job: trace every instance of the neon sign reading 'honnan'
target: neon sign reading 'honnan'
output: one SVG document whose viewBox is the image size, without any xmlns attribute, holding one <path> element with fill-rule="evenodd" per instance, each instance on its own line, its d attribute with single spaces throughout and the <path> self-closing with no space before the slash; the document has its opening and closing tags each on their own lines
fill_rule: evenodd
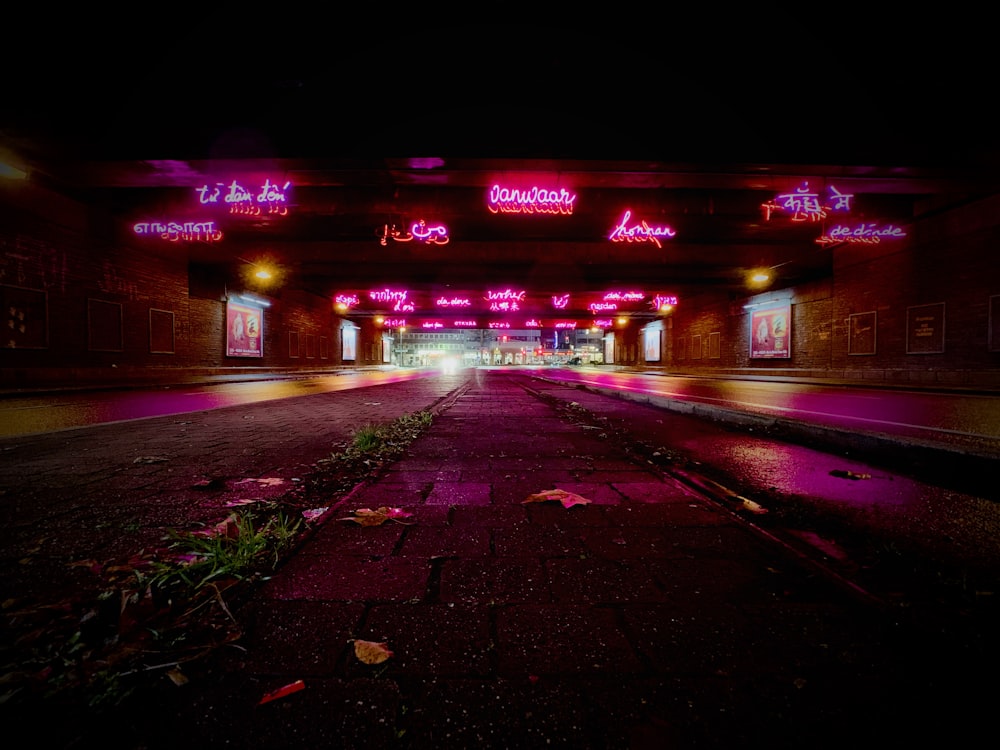
<svg viewBox="0 0 1000 750">
<path fill-rule="evenodd" d="M 240 213 L 258 215 L 262 212 L 262 207 L 266 207 L 269 213 L 283 215 L 287 214 L 287 192 L 292 183 L 286 181 L 282 187 L 267 178 L 256 194 L 249 190 L 234 179 L 230 184 L 217 183 L 213 186 L 205 185 L 195 190 L 199 197 L 199 203 L 203 205 L 226 205 L 232 213 Z"/>
<path fill-rule="evenodd" d="M 669 239 L 676 236 L 676 231 L 667 225 L 657 226 L 650 226 L 645 220 L 628 226 L 631 216 L 631 210 L 626 210 L 618 224 L 612 231 L 608 238 L 613 242 L 650 242 L 661 248 L 661 238 Z"/>
<path fill-rule="evenodd" d="M 215 221 L 204 221 L 200 222 L 144 222 L 136 223 L 133 227 L 134 234 L 142 236 L 151 235 L 157 235 L 162 239 L 170 241 L 194 241 L 215 242 L 222 239 L 223 233 L 215 226 Z"/>
<path fill-rule="evenodd" d="M 564 189 L 549 190 L 535 186 L 528 189 L 508 188 L 495 184 L 490 188 L 488 196 L 488 208 L 492 213 L 555 214 L 572 215 L 577 196 Z"/>
<path fill-rule="evenodd" d="M 817 244 L 833 244 L 843 242 L 857 244 L 877 244 L 883 239 L 900 239 L 906 236 L 906 232 L 899 227 L 892 225 L 878 226 L 873 223 L 865 223 L 852 228 L 845 225 L 838 225 L 834 227 L 827 233 L 816 239 Z"/>
</svg>

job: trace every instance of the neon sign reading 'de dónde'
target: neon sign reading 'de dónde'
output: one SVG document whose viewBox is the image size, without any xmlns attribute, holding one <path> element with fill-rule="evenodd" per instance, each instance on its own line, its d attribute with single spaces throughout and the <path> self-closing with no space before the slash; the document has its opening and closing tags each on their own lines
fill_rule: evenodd
<svg viewBox="0 0 1000 750">
<path fill-rule="evenodd" d="M 845 225 L 838 225 L 834 227 L 826 234 L 822 235 L 815 240 L 818 244 L 831 244 L 843 242 L 850 243 L 877 244 L 883 239 L 901 239 L 906 236 L 906 232 L 899 227 L 892 225 L 878 226 L 873 223 L 864 223 L 852 228 Z"/>
<path fill-rule="evenodd" d="M 535 186 L 525 189 L 501 187 L 498 183 L 489 189 L 487 207 L 491 213 L 558 214 L 568 215 L 572 214 L 577 196 L 564 189 L 550 190 Z"/>
</svg>

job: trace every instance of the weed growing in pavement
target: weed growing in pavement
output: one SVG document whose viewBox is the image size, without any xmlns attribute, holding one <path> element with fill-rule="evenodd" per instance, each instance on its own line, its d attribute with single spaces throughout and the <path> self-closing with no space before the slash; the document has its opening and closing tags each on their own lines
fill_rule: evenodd
<svg viewBox="0 0 1000 750">
<path fill-rule="evenodd" d="M 0 655 L 0 707 L 13 710 L 22 707 L 112 709 L 119 707 L 138 690 L 166 676 L 180 685 L 186 678 L 181 669 L 238 639 L 241 634 L 227 602 L 276 568 L 304 533 L 305 525 L 298 511 L 329 503 L 339 490 L 346 490 L 389 460 L 398 457 L 432 420 L 430 412 L 418 412 L 384 425 L 366 424 L 354 431 L 352 442 L 315 465 L 316 472 L 285 498 L 242 508 L 214 527 L 192 531 L 169 531 L 160 549 L 141 552 L 126 561 L 109 561 L 93 567 L 100 578 L 94 592 L 59 602 L 6 601 L 3 612 L 5 633 Z"/>
</svg>

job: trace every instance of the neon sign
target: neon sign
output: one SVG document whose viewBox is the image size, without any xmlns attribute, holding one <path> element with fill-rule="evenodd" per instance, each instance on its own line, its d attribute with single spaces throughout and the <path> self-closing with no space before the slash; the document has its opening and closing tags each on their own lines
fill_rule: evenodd
<svg viewBox="0 0 1000 750">
<path fill-rule="evenodd" d="M 676 236 L 676 231 L 667 225 L 651 227 L 645 220 L 628 228 L 627 224 L 631 217 L 631 210 L 626 210 L 619 223 L 612 231 L 608 238 L 613 242 L 650 242 L 661 248 L 660 238 L 670 239 Z"/>
<path fill-rule="evenodd" d="M 217 183 L 212 188 L 207 184 L 194 190 L 198 195 L 200 204 L 218 205 L 220 203 L 229 207 L 230 213 L 239 214 L 260 215 L 262 206 L 266 206 L 270 214 L 287 215 L 287 192 L 292 183 L 286 181 L 282 187 L 267 178 L 256 195 L 235 180 L 228 185 Z"/>
<path fill-rule="evenodd" d="M 597 328 L 609 328 L 613 326 L 613 321 L 610 319 L 595 319 L 593 322 L 593 326 Z"/>
<path fill-rule="evenodd" d="M 554 328 L 559 329 L 575 329 L 577 325 L 576 321 L 569 322 L 557 322 L 554 324 Z"/>
<path fill-rule="evenodd" d="M 491 213 L 514 213 L 533 214 L 538 213 L 572 215 L 577 196 L 564 189 L 549 190 L 535 186 L 526 190 L 501 187 L 498 183 L 489 189 L 487 206 Z"/>
<path fill-rule="evenodd" d="M 508 329 L 511 327 L 509 322 L 489 322 L 487 326 L 491 329 Z"/>
<path fill-rule="evenodd" d="M 435 300 L 435 305 L 442 308 L 471 307 L 471 300 L 468 298 L 462 298 L 458 297 L 446 298 L 442 297 Z"/>
<path fill-rule="evenodd" d="M 536 319 L 528 319 L 524 324 L 526 328 L 541 328 L 542 326 L 541 322 Z"/>
<path fill-rule="evenodd" d="M 845 225 L 837 225 L 826 234 L 816 239 L 817 244 L 831 244 L 843 242 L 857 244 L 877 244 L 883 239 L 900 239 L 906 236 L 905 232 L 899 227 L 890 224 L 880 227 L 873 223 L 864 223 L 853 228 Z"/>
<path fill-rule="evenodd" d="M 508 289 L 501 291 L 496 291 L 488 290 L 485 299 L 490 302 L 489 310 L 493 312 L 515 312 L 519 310 L 526 294 L 525 290 L 515 291 Z"/>
<path fill-rule="evenodd" d="M 478 327 L 476 320 L 454 320 L 454 327 Z"/>
<path fill-rule="evenodd" d="M 406 318 L 388 318 L 383 320 L 383 327 L 390 328 L 406 328 Z"/>
<path fill-rule="evenodd" d="M 144 222 L 136 223 L 133 227 L 134 234 L 142 236 L 149 235 L 158 235 L 162 239 L 175 242 L 180 240 L 189 241 L 195 241 L 214 242 L 222 239 L 223 233 L 215 227 L 215 221 L 203 221 L 201 222 L 169 222 L 165 223 L 157 222 Z"/>
<path fill-rule="evenodd" d="M 421 219 L 411 225 L 408 232 L 404 233 L 394 225 L 384 224 L 382 230 L 380 244 L 386 245 L 389 238 L 399 242 L 408 242 L 415 239 L 426 244 L 447 244 L 450 240 L 447 228 L 442 224 L 429 226 Z"/>
<path fill-rule="evenodd" d="M 656 294 L 651 303 L 652 308 L 656 310 L 666 307 L 672 307 L 678 305 L 678 300 L 676 296 L 672 295 L 664 295 Z"/>
<path fill-rule="evenodd" d="M 428 329 L 440 329 L 444 327 L 443 323 L 436 321 L 426 321 L 421 324 L 421 328 Z"/>
<path fill-rule="evenodd" d="M 411 302 L 407 301 L 407 291 L 395 291 L 387 288 L 383 290 L 369 290 L 369 299 L 378 302 L 384 302 L 393 304 L 392 310 L 395 312 L 413 312 L 416 306 Z"/>
<path fill-rule="evenodd" d="M 570 300 L 570 294 L 564 294 L 566 295 L 552 296 L 551 298 L 553 306 L 558 309 L 563 309 L 567 308 Z"/>
<path fill-rule="evenodd" d="M 360 303 L 359 297 L 355 294 L 337 294 L 334 299 L 335 305 L 342 308 L 350 308 L 356 306 Z"/>
<path fill-rule="evenodd" d="M 827 217 L 829 211 L 849 212 L 852 208 L 850 204 L 853 194 L 842 193 L 833 186 L 828 186 L 829 193 L 827 203 L 822 202 L 818 193 L 810 190 L 807 182 L 792 193 L 779 194 L 773 199 L 761 205 L 765 213 L 765 220 L 769 221 L 775 211 L 784 211 L 791 213 L 791 220 L 799 222 L 804 221 L 819 221 Z"/>
</svg>

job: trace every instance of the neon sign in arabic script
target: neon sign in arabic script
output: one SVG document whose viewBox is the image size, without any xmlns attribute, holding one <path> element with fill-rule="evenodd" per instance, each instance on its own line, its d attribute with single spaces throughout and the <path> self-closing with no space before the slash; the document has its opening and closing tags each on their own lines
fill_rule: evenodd
<svg viewBox="0 0 1000 750">
<path fill-rule="evenodd" d="M 426 244 L 447 244 L 450 240 L 447 228 L 443 225 L 427 225 L 425 220 L 421 219 L 411 225 L 409 232 L 403 233 L 396 226 L 387 224 L 383 225 L 382 234 L 380 242 L 383 246 L 387 245 L 387 240 L 390 238 L 398 242 L 407 242 L 415 239 Z"/>
<path fill-rule="evenodd" d="M 564 189 L 549 190 L 535 186 L 528 189 L 506 188 L 496 184 L 490 188 L 488 196 L 488 209 L 493 213 L 513 213 L 534 214 L 538 213 L 572 215 L 577 196 Z"/>
</svg>

